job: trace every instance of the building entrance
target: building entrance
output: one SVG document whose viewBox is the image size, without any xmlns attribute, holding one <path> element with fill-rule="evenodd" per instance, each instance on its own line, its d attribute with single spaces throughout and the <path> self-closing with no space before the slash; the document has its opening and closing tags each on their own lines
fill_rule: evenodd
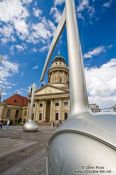
<svg viewBox="0 0 116 175">
<path fill-rule="evenodd" d="M 48 100 L 46 102 L 46 122 L 50 122 L 50 110 L 51 102 L 52 101 Z"/>
</svg>

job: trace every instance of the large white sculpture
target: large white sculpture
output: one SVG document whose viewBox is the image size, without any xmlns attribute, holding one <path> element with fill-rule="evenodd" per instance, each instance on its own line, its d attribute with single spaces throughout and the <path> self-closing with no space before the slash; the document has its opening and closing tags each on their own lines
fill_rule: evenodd
<svg viewBox="0 0 116 175">
<path fill-rule="evenodd" d="M 108 114 L 102 114 L 94 115 L 90 112 L 89 107 L 87 94 L 86 90 L 84 70 L 82 57 L 81 48 L 77 23 L 74 0 L 66 0 L 65 7 L 62 17 L 57 29 L 50 48 L 43 71 L 41 79 L 42 80 L 46 70 L 48 63 L 53 51 L 56 44 L 62 32 L 63 28 L 66 22 L 67 35 L 67 39 L 69 60 L 69 74 L 70 94 L 70 98 L 71 106 L 69 118 L 67 120 L 56 132 L 51 138 L 48 144 L 47 150 L 46 165 L 47 174 L 50 175 L 112 175 L 116 175 L 116 115 Z"/>
<path fill-rule="evenodd" d="M 24 131 L 29 132 L 38 131 L 38 127 L 37 123 L 32 120 L 33 108 L 34 101 L 35 89 L 35 85 L 34 83 L 32 87 L 32 91 L 31 102 L 29 108 L 29 112 L 28 121 L 24 124 L 23 129 Z"/>
</svg>

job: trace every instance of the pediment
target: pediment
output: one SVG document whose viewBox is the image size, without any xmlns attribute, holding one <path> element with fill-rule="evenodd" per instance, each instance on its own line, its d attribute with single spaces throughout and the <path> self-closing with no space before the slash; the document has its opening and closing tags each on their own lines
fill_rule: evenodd
<svg viewBox="0 0 116 175">
<path fill-rule="evenodd" d="M 36 89 L 35 95 L 39 95 L 52 94 L 57 94 L 60 93 L 58 94 L 62 93 L 66 93 L 67 91 L 62 89 L 51 86 L 47 85 L 48 86 L 45 86 L 37 90 Z"/>
</svg>

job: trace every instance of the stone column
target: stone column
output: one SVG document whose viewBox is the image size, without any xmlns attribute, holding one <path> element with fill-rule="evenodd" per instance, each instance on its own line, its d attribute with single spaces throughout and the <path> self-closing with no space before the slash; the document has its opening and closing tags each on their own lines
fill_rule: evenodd
<svg viewBox="0 0 116 175">
<path fill-rule="evenodd" d="M 51 102 L 50 111 L 50 123 L 53 119 L 53 100 L 51 98 Z"/>
<path fill-rule="evenodd" d="M 34 120 L 37 120 L 37 100 L 35 103 L 35 111 Z"/>
<path fill-rule="evenodd" d="M 62 100 L 59 100 L 59 120 L 62 120 Z"/>
<path fill-rule="evenodd" d="M 46 101 L 44 101 L 43 104 L 43 121 L 46 121 Z"/>
</svg>

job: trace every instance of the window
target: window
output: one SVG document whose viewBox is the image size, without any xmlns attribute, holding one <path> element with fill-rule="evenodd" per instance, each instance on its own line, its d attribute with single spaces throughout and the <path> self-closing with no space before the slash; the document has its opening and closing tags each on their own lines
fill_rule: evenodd
<svg viewBox="0 0 116 175">
<path fill-rule="evenodd" d="M 25 111 L 24 114 L 25 117 L 27 115 L 27 111 Z"/>
<path fill-rule="evenodd" d="M 55 113 L 55 120 L 59 120 L 59 113 Z"/>
<path fill-rule="evenodd" d="M 11 110 L 12 109 L 8 109 L 6 114 L 6 118 L 10 118 Z"/>
<path fill-rule="evenodd" d="M 14 102 L 17 102 L 17 100 L 14 100 Z"/>
<path fill-rule="evenodd" d="M 68 106 L 68 101 L 65 101 L 64 104 L 64 106 Z"/>
<path fill-rule="evenodd" d="M 39 120 L 42 120 L 42 113 L 39 113 Z"/>
<path fill-rule="evenodd" d="M 68 117 L 68 113 L 64 113 L 64 119 L 65 121 Z"/>
<path fill-rule="evenodd" d="M 35 107 L 35 104 L 33 104 L 33 107 Z"/>
<path fill-rule="evenodd" d="M 44 104 L 40 103 L 40 107 L 43 107 L 43 105 Z"/>
<path fill-rule="evenodd" d="M 56 101 L 55 106 L 59 106 L 59 103 L 57 102 Z"/>
<path fill-rule="evenodd" d="M 19 116 L 19 110 L 16 110 L 15 114 L 15 118 L 16 120 Z"/>
</svg>

